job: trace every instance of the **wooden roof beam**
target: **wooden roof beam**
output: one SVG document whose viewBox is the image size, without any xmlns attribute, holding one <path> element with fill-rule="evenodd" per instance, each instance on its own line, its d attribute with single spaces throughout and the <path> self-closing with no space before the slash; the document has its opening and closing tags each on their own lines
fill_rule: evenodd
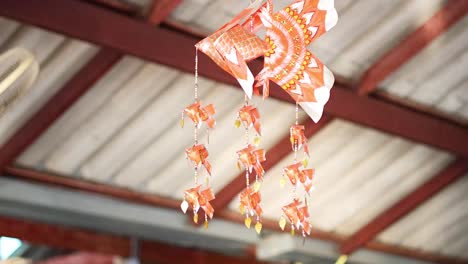
<svg viewBox="0 0 468 264">
<path fill-rule="evenodd" d="M 113 67 L 113 65 L 123 57 L 123 53 L 110 48 L 103 48 L 74 76 L 35 114 L 0 148 L 0 171 L 10 164 L 38 138 L 65 112 L 103 76 Z M 172 0 L 154 0 L 152 9 L 148 16 L 147 20 L 150 25 L 157 25 L 161 23 L 180 2 Z M 116 1 L 106 0 L 99 0 L 98 3 L 111 5 L 114 8 L 116 4 L 112 5 Z"/>
<path fill-rule="evenodd" d="M 390 226 L 403 218 L 415 209 L 423 204 L 438 193 L 465 175 L 468 171 L 468 159 L 460 158 L 452 163 L 428 181 L 422 185 L 365 225 L 341 245 L 340 252 L 348 255 L 372 241 L 382 232 Z"/>
<path fill-rule="evenodd" d="M 33 143 L 44 132 L 84 94 L 122 57 L 122 54 L 111 49 L 104 49 L 100 51 L 77 73 L 37 112 L 0 148 L 0 173 L 7 166 L 13 163 L 20 154 L 27 149 L 29 145 Z"/>
<path fill-rule="evenodd" d="M 0 15 L 48 29 L 72 37 L 77 38 L 151 61 L 173 67 L 186 72 L 193 72 L 194 44 L 200 39 L 189 35 L 163 28 L 157 28 L 141 21 L 117 14 L 79 1 L 47 0 L 24 0 L 19 3 L 15 0 L 1 0 L 0 5 Z M 359 96 L 347 86 L 337 83 L 332 91 L 330 102 L 325 106 L 325 112 L 332 116 L 348 120 L 421 143 L 426 144 L 452 152 L 464 157 L 468 157 L 468 130 L 451 122 L 417 112 L 397 105 L 373 98 Z M 221 70 L 205 56 L 200 56 L 199 69 L 200 75 L 220 82 L 237 86 L 236 80 L 231 77 Z M 270 96 L 283 101 L 294 103 L 292 99 L 279 87 L 272 85 Z M 263 62 L 256 60 L 251 63 L 254 72 L 262 68 Z M 72 21 L 81 21 L 78 24 Z"/>
<path fill-rule="evenodd" d="M 468 1 L 464 0 L 449 0 L 446 5 L 425 23 L 416 30 L 397 45 L 386 53 L 373 64 L 364 74 L 358 88 L 359 95 L 366 95 L 372 93 L 377 89 L 379 84 L 383 81 L 400 67 L 420 52 L 434 40 L 450 28 L 454 24 L 465 16 L 468 11 Z"/>
</svg>

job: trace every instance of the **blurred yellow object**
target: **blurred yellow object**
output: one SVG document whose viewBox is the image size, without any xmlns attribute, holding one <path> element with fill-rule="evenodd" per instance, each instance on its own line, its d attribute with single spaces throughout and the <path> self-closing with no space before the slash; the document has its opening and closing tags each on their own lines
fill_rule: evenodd
<svg viewBox="0 0 468 264">
<path fill-rule="evenodd" d="M 14 48 L 0 55 L 0 118 L 10 105 L 27 92 L 27 90 L 31 87 L 37 76 L 39 71 L 39 66 L 32 53 L 22 48 Z"/>
<path fill-rule="evenodd" d="M 32 261 L 27 259 L 19 258 L 9 258 L 11 259 L 1 260 L 0 259 L 0 264 L 32 264 Z"/>
<path fill-rule="evenodd" d="M 345 264 L 347 262 L 348 256 L 346 255 L 341 255 L 338 259 L 335 264 Z"/>
</svg>

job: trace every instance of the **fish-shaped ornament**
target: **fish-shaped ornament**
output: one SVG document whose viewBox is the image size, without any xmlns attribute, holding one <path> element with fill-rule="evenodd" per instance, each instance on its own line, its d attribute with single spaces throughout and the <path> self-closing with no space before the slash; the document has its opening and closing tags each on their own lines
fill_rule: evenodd
<svg viewBox="0 0 468 264">
<path fill-rule="evenodd" d="M 253 145 L 249 144 L 247 147 L 241 150 L 237 151 L 238 159 L 239 163 L 243 165 L 246 170 L 250 173 L 254 170 L 259 178 L 261 180 L 265 172 L 261 164 L 262 161 L 263 163 L 266 159 L 265 155 L 265 151 L 262 149 L 256 149 Z"/>
<path fill-rule="evenodd" d="M 185 195 L 184 200 L 181 204 L 181 208 L 185 215 L 188 208 L 192 208 L 194 215 L 194 222 L 197 223 L 198 221 L 198 212 L 201 207 L 209 219 L 213 219 L 214 209 L 210 203 L 210 201 L 214 200 L 215 196 L 210 188 L 204 189 L 206 190 L 201 191 L 201 185 L 198 185 L 197 187 L 189 189 L 184 192 Z"/>
<path fill-rule="evenodd" d="M 307 156 L 309 156 L 309 150 L 307 142 L 307 138 L 305 135 L 305 126 L 301 125 L 292 125 L 290 129 L 290 138 L 293 150 L 298 150 L 302 148 L 303 148 Z"/>
<path fill-rule="evenodd" d="M 202 164 L 204 166 L 210 176 L 211 174 L 211 165 L 207 159 L 209 154 L 207 150 L 203 144 L 198 144 L 186 149 L 185 151 L 186 153 L 187 159 L 191 161 L 191 162 L 195 168 L 199 168 Z"/>
<path fill-rule="evenodd" d="M 241 214 L 246 215 L 245 222 L 246 228 L 250 228 L 252 220 L 251 216 L 256 216 L 256 221 L 255 228 L 256 232 L 260 234 L 262 228 L 262 224 L 260 220 L 262 213 L 262 208 L 260 207 L 261 197 L 260 193 L 254 188 L 247 186 L 240 194 L 240 203 L 239 207 Z"/>
<path fill-rule="evenodd" d="M 253 126 L 258 135 L 261 135 L 261 130 L 260 115 L 258 109 L 252 105 L 245 105 L 239 110 L 238 115 L 238 120 L 245 125 L 245 127 L 249 128 Z"/>
<path fill-rule="evenodd" d="M 294 98 L 299 104 L 315 122 L 319 121 L 322 115 L 324 106 L 328 101 L 334 81 L 334 77 L 331 71 L 308 50 L 307 46 L 323 34 L 331 29 L 337 22 L 338 17 L 335 9 L 333 0 L 296 0 L 290 5 L 274 14 L 272 5 L 270 0 L 265 7 L 262 7 L 261 12 L 257 13 L 266 29 L 266 42 L 269 50 L 265 53 L 264 68 L 256 77 L 256 87 L 263 87 L 263 94 L 265 98 L 269 93 L 269 81 L 275 82 Z"/>
<path fill-rule="evenodd" d="M 256 215 L 261 218 L 262 212 L 262 208 L 260 207 L 261 197 L 260 193 L 250 186 L 244 189 L 240 194 L 240 203 L 239 207 L 241 214 L 245 214 L 246 216 L 250 215 L 251 216 Z"/>
<path fill-rule="evenodd" d="M 237 80 L 249 98 L 253 95 L 253 86 L 255 79 L 252 73 L 248 67 L 247 62 L 257 58 L 263 56 L 266 50 L 266 46 L 263 40 L 262 40 L 252 32 L 258 27 L 258 22 L 254 21 L 256 19 L 259 21 L 256 15 L 263 3 L 263 0 L 256 0 L 251 3 L 249 7 L 243 10 L 242 12 L 220 28 L 211 35 L 197 43 L 196 47 L 211 58 L 218 66 L 231 75 Z"/>
<path fill-rule="evenodd" d="M 183 119 L 186 114 L 193 122 L 194 124 L 197 128 L 200 128 L 203 122 L 207 122 L 206 123 L 209 128 L 214 128 L 215 124 L 216 124 L 215 119 L 214 120 L 213 116 L 215 113 L 215 109 L 213 104 L 210 104 L 204 107 L 202 107 L 200 101 L 198 101 L 186 107 L 183 112 L 182 121 L 182 125 L 183 123 Z"/>
<path fill-rule="evenodd" d="M 308 208 L 307 204 L 303 205 L 298 199 L 294 199 L 293 202 L 283 207 L 282 208 L 283 212 L 289 222 L 290 222 L 292 233 L 295 229 L 301 231 L 303 236 L 310 235 L 311 230 L 311 226 L 310 224 Z M 280 226 L 284 231 L 285 222 L 285 218 L 282 217 L 280 221 Z"/>
<path fill-rule="evenodd" d="M 283 173 L 287 176 L 290 181 L 292 185 L 296 185 L 299 182 L 303 185 L 306 192 L 309 194 L 313 186 L 313 182 L 314 170 L 312 169 L 301 169 L 302 165 L 302 163 L 297 163 L 288 166 L 283 169 Z"/>
</svg>

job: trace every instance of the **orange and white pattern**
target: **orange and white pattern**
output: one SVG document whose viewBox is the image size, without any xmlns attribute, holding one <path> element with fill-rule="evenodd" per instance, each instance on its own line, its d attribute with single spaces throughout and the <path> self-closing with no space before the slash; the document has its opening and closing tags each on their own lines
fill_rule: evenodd
<svg viewBox="0 0 468 264">
<path fill-rule="evenodd" d="M 303 205 L 298 199 L 294 199 L 293 202 L 287 205 L 282 208 L 283 212 L 286 217 L 286 219 L 290 222 L 292 230 L 297 230 L 301 231 L 303 236 L 310 235 L 311 231 L 311 227 L 309 217 L 308 207 L 307 204 Z M 280 222 L 280 227 L 284 230 L 284 225 Z"/>
<path fill-rule="evenodd" d="M 243 165 L 246 170 L 250 173 L 254 170 L 259 178 L 261 180 L 265 172 L 263 166 L 262 168 L 261 162 L 264 162 L 266 159 L 265 155 L 265 151 L 262 149 L 257 149 L 252 145 L 249 144 L 247 147 L 241 150 L 237 151 L 238 159 L 239 163 Z"/>
<path fill-rule="evenodd" d="M 196 47 L 211 58 L 217 65 L 234 77 L 235 77 L 250 99 L 253 92 L 254 77 L 247 65 L 248 61 L 255 59 L 261 56 L 265 53 L 266 49 L 265 43 L 252 32 L 254 29 L 254 21 L 249 19 L 257 16 L 255 15 L 259 10 L 263 1 L 261 0 L 255 0 L 249 7 L 245 9 L 238 15 L 211 35 L 196 44 Z"/>
<path fill-rule="evenodd" d="M 203 144 L 199 144 L 191 147 L 185 150 L 187 159 L 188 159 L 193 165 L 197 170 L 202 164 L 204 166 L 209 175 L 211 175 L 211 165 L 208 160 L 208 155 L 209 155 L 207 150 Z"/>
<path fill-rule="evenodd" d="M 296 151 L 302 148 L 303 148 L 305 153 L 309 156 L 309 150 L 307 142 L 307 138 L 305 134 L 305 126 L 301 125 L 292 125 L 290 129 L 290 140 L 292 145 L 292 149 Z"/>
<path fill-rule="evenodd" d="M 306 192 L 306 193 L 310 193 L 311 189 L 312 191 L 313 183 L 314 169 L 301 169 L 302 165 L 302 163 L 297 163 L 288 166 L 283 169 L 283 173 L 287 176 L 291 183 L 291 184 L 295 186 L 299 182 L 303 185 Z"/>
<path fill-rule="evenodd" d="M 245 105 L 239 110 L 238 115 L 238 120 L 239 120 L 243 123 L 245 127 L 249 128 L 253 126 L 258 135 L 261 135 L 261 130 L 260 115 L 258 109 L 252 105 Z"/>
<path fill-rule="evenodd" d="M 262 8 L 259 16 L 266 29 L 266 43 L 269 49 L 265 54 L 264 69 L 258 74 L 256 87 L 262 86 L 264 97 L 269 95 L 269 80 L 275 82 L 293 97 L 315 122 L 319 121 L 322 115 L 324 106 L 328 101 L 334 81 L 332 72 L 308 50 L 307 46 L 335 25 L 337 21 L 337 16 L 333 0 L 296 0 L 294 3 L 274 14 L 271 1 L 268 2 L 267 6 Z"/>
<path fill-rule="evenodd" d="M 184 192 L 185 194 L 184 200 L 181 205 L 181 209 L 185 214 L 189 207 L 191 207 L 195 215 L 196 215 L 201 207 L 210 219 L 213 218 L 214 210 L 210 202 L 216 198 L 210 188 L 204 189 L 206 190 L 201 191 L 201 185 L 198 185 L 197 187 L 189 189 Z M 193 219 L 198 219 L 197 217 Z M 197 220 L 194 221 L 197 222 Z"/>
<path fill-rule="evenodd" d="M 188 106 L 184 109 L 183 114 L 188 116 L 192 121 L 197 128 L 201 128 L 202 122 L 206 122 L 206 123 L 209 128 L 214 128 L 216 122 L 213 116 L 215 113 L 215 109 L 213 104 L 210 104 L 204 107 L 202 107 L 200 101 L 196 101 L 198 102 L 192 104 Z"/>
<path fill-rule="evenodd" d="M 262 210 L 260 206 L 261 198 L 261 196 L 259 192 L 254 190 L 255 189 L 249 186 L 244 189 L 240 194 L 240 203 L 239 208 L 241 213 L 247 215 L 256 215 L 260 218 L 262 214 Z"/>
</svg>

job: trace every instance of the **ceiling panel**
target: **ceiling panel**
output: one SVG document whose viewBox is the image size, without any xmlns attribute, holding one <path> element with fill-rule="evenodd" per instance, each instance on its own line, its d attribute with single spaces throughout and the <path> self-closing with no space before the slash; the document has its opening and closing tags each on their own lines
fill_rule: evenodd
<svg viewBox="0 0 468 264">
<path fill-rule="evenodd" d="M 40 65 L 40 73 L 35 83 L 28 92 L 15 103 L 2 117 L 0 124 L 0 146 L 7 141 L 14 133 L 27 120 L 60 88 L 93 56 L 97 50 L 94 46 L 83 42 L 71 39 L 34 27 L 22 25 L 7 19 L 1 18 L 0 23 L 2 33 L 0 35 L 0 53 L 14 47 L 21 47 L 30 51 L 34 54 Z M 4 33 L 3 27 L 6 29 Z"/>
<path fill-rule="evenodd" d="M 412 212 L 406 217 L 392 226 L 381 234 L 377 239 L 390 243 L 423 250 L 437 250 L 455 256 L 461 257 L 466 256 L 466 249 L 468 245 L 466 239 L 466 233 L 468 229 L 468 178 L 466 174 L 463 178 L 438 194 Z"/>
</svg>

